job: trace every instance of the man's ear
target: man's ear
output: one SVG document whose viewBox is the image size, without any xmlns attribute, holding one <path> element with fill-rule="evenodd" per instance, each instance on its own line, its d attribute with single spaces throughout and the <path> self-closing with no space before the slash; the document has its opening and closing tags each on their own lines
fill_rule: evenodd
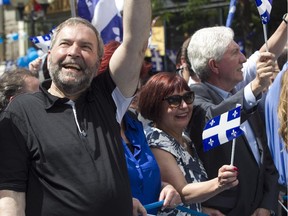
<svg viewBox="0 0 288 216">
<path fill-rule="evenodd" d="M 49 63 L 50 61 L 50 55 L 51 51 L 49 49 L 46 57 L 47 58 L 46 62 L 47 60 L 47 68 L 49 71 L 50 67 L 49 69 L 50 65 Z"/>
<path fill-rule="evenodd" d="M 13 97 L 12 95 L 9 99 L 9 103 L 10 102 L 14 99 L 15 95 Z"/>
<path fill-rule="evenodd" d="M 218 74 L 219 72 L 218 64 L 217 63 L 214 59 L 210 59 L 208 62 L 208 65 L 212 73 L 214 73 Z"/>
</svg>

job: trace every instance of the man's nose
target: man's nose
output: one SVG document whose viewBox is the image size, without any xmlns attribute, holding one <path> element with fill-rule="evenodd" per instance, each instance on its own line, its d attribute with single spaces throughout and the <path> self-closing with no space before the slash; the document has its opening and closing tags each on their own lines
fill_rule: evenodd
<svg viewBox="0 0 288 216">
<path fill-rule="evenodd" d="M 80 56 L 80 53 L 81 49 L 78 45 L 74 43 L 74 44 L 69 47 L 67 55 L 68 54 L 70 56 Z"/>
</svg>

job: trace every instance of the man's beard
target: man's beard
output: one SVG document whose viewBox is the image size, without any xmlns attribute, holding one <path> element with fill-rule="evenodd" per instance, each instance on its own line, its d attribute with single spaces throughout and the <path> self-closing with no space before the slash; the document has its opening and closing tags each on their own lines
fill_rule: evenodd
<svg viewBox="0 0 288 216">
<path fill-rule="evenodd" d="M 60 90 L 66 95 L 74 95 L 80 93 L 84 91 L 89 87 L 94 76 L 93 75 L 96 71 L 96 66 L 94 69 L 95 71 L 91 71 L 91 69 L 90 69 L 86 67 L 86 68 L 82 70 L 83 75 L 82 76 L 78 76 L 71 72 L 72 73 L 65 73 L 65 75 L 61 72 L 62 66 L 59 66 L 59 64 L 55 64 L 51 63 L 50 66 L 49 73 L 53 82 L 59 90 Z"/>
</svg>

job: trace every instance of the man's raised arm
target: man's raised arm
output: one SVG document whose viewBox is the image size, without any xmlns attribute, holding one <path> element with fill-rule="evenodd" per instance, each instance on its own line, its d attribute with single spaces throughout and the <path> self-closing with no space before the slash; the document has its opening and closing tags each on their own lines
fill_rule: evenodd
<svg viewBox="0 0 288 216">
<path fill-rule="evenodd" d="M 147 47 L 150 30 L 151 22 L 151 0 L 124 0 L 123 19 L 123 42 L 117 50 L 116 50 L 111 58 L 109 66 L 110 68 L 112 78 L 122 93 L 126 97 L 131 97 L 135 92 L 138 84 L 140 71 L 142 63 L 144 59 L 145 51 Z"/>
</svg>

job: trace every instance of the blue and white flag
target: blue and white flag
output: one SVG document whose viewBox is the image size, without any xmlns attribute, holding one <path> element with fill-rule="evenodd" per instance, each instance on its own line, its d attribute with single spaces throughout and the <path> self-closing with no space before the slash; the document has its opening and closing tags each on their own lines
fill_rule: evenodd
<svg viewBox="0 0 288 216">
<path fill-rule="evenodd" d="M 78 0 L 78 16 L 86 19 L 92 23 L 96 28 L 99 32 L 101 36 L 104 43 L 105 44 L 112 40 L 122 42 L 123 36 L 123 26 L 121 13 L 123 9 L 124 0 Z"/>
<path fill-rule="evenodd" d="M 153 49 L 149 49 L 151 50 L 151 53 L 152 57 L 151 55 L 152 69 L 150 69 L 154 72 L 164 71 L 163 70 L 163 64 L 162 57 L 160 55 L 158 50 L 154 48 Z"/>
<path fill-rule="evenodd" d="M 238 107 L 228 111 L 208 121 L 205 127 L 202 135 L 204 151 L 207 151 L 211 149 L 227 142 L 243 134 L 243 132 L 240 128 L 240 126 L 241 106 L 238 106 Z"/>
<path fill-rule="evenodd" d="M 39 36 L 34 36 L 30 37 L 31 42 L 35 44 L 35 46 L 42 50 L 45 53 L 47 53 L 50 48 L 50 47 L 52 36 L 55 30 L 55 26 L 52 30 L 50 30 L 49 34 L 47 34 Z"/>
<path fill-rule="evenodd" d="M 230 27 L 232 23 L 236 9 L 237 0 L 231 0 L 230 2 L 229 11 L 226 22 L 226 27 Z"/>
<path fill-rule="evenodd" d="M 268 23 L 270 19 L 270 15 L 272 7 L 272 0 L 255 0 L 258 11 L 261 17 L 262 22 L 263 24 L 267 24 Z"/>
<path fill-rule="evenodd" d="M 30 39 L 35 45 L 36 46 L 40 49 L 45 53 L 47 53 L 50 48 L 51 40 L 52 35 L 50 34 L 46 34 L 42 36 L 40 36 L 30 37 Z"/>
<path fill-rule="evenodd" d="M 98 1 L 92 0 L 78 0 L 77 6 L 78 12 L 78 16 L 79 16 L 91 22 L 94 15 L 94 9 Z"/>
</svg>

